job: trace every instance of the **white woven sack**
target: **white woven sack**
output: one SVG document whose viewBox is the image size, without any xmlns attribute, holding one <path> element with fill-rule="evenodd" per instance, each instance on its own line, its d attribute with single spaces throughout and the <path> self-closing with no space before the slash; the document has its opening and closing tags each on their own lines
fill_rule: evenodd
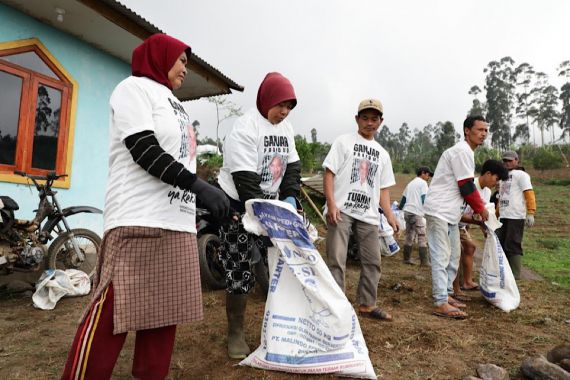
<svg viewBox="0 0 570 380">
<path fill-rule="evenodd" d="M 243 218 L 244 226 L 248 231 L 269 236 L 274 246 L 268 252 L 270 283 L 263 319 L 260 346 L 239 364 L 269 370 L 275 370 L 294 373 L 319 374 L 330 373 L 339 376 L 376 379 L 356 314 L 343 292 L 336 283 L 319 253 L 314 247 L 301 219 L 291 206 L 279 201 L 261 200 L 251 200 L 246 203 L 247 215 Z"/>
</svg>

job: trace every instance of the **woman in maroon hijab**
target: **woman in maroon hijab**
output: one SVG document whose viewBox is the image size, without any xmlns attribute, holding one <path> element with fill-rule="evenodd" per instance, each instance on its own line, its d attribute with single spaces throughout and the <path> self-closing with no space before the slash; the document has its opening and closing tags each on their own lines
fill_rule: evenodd
<svg viewBox="0 0 570 380">
<path fill-rule="evenodd" d="M 295 146 L 293 127 L 286 118 L 297 103 L 295 92 L 289 80 L 279 73 L 274 72 L 266 75 L 258 90 L 257 107 L 250 110 L 236 121 L 224 144 L 224 162 L 218 178 L 219 184 L 230 200 L 231 208 L 241 213 L 245 211 L 244 203 L 250 198 L 277 198 L 295 205 L 300 189 L 300 161 Z M 228 355 L 233 359 L 244 358 L 250 351 L 245 341 L 243 326 L 247 295 L 252 289 L 255 283 L 255 276 L 252 270 L 253 252 L 257 248 L 265 254 L 266 248 L 262 240 L 246 232 L 240 220 L 233 220 L 230 225 L 225 224 L 222 228 L 220 254 L 226 273 L 227 294 L 226 301 L 226 310 L 228 322 Z"/>
<path fill-rule="evenodd" d="M 195 203 L 198 196 L 216 217 L 228 215 L 229 203 L 223 192 L 196 177 L 195 138 L 189 116 L 172 91 L 181 87 L 185 79 L 190 48 L 182 42 L 163 34 L 156 34 L 147 39 L 132 52 L 132 75 L 118 84 L 111 96 L 109 170 L 104 217 L 104 234 L 98 271 L 93 284 L 93 301 L 85 312 L 70 350 L 62 378 L 109 379 L 128 332 L 136 331 L 132 376 L 138 379 L 164 379 L 168 373 L 177 324 L 203 319 L 203 315 L 195 225 Z"/>
</svg>

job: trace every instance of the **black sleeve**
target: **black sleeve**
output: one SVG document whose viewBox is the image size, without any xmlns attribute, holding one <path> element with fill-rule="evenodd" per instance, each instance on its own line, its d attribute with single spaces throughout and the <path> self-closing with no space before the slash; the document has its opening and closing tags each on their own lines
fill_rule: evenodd
<svg viewBox="0 0 570 380">
<path fill-rule="evenodd" d="M 299 197 L 300 192 L 301 164 L 300 160 L 292 163 L 287 164 L 286 170 L 283 177 L 279 190 L 279 197 L 281 200 L 291 196 L 295 197 Z"/>
<path fill-rule="evenodd" d="M 260 199 L 264 198 L 263 194 L 260 187 L 261 179 L 257 173 L 248 171 L 240 171 L 232 173 L 232 177 L 239 196 L 241 202 L 244 202 L 250 199 Z"/>
<path fill-rule="evenodd" d="M 189 190 L 196 180 L 197 176 L 186 169 L 183 164 L 177 161 L 169 154 L 164 151 L 160 146 L 153 132 L 148 129 L 125 138 L 124 143 L 129 150 L 134 161 L 146 171 L 166 183 L 184 190 Z"/>
</svg>

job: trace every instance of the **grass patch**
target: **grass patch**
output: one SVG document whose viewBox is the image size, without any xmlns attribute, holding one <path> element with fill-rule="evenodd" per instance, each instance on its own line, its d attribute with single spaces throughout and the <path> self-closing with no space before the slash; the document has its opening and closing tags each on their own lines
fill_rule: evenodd
<svg viewBox="0 0 570 380">
<path fill-rule="evenodd" d="M 570 289 L 570 216 L 568 212 L 570 208 L 570 186 L 550 185 L 539 183 L 535 188 L 537 204 L 536 224 L 534 228 L 526 228 L 523 246 L 524 252 L 523 265 L 527 266 L 549 281 L 554 282 L 565 288 Z M 567 181 L 565 180 L 550 180 L 552 181 Z"/>
<path fill-rule="evenodd" d="M 553 179 L 540 179 L 539 182 L 545 185 L 558 186 L 570 186 L 570 179 L 564 179 L 557 178 Z"/>
</svg>

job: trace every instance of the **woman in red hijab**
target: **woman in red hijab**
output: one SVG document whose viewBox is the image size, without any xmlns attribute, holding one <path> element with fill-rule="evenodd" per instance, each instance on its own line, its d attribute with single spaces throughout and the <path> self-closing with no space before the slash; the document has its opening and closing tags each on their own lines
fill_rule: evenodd
<svg viewBox="0 0 570 380">
<path fill-rule="evenodd" d="M 295 206 L 300 189 L 300 161 L 295 146 L 293 127 L 286 118 L 297 103 L 295 92 L 289 80 L 279 73 L 274 72 L 266 75 L 258 90 L 257 106 L 236 120 L 232 130 L 225 140 L 224 147 L 224 162 L 218 178 L 219 184 L 230 200 L 231 208 L 241 213 L 245 211 L 245 200 L 256 198 L 277 198 L 288 202 Z M 220 254 L 226 273 L 227 296 L 226 301 L 226 310 L 228 322 L 228 355 L 233 359 L 245 358 L 250 351 L 245 341 L 243 326 L 247 296 L 255 284 L 255 276 L 253 272 L 252 253 L 256 248 L 266 254 L 266 244 L 259 238 L 246 232 L 240 220 L 233 220 L 230 225 L 222 225 Z"/>
<path fill-rule="evenodd" d="M 134 49 L 132 57 L 132 75 L 118 84 L 111 96 L 109 171 L 104 214 L 104 235 L 91 305 L 85 312 L 70 350 L 62 379 L 109 379 L 128 332 L 136 331 L 132 376 L 138 379 L 164 379 L 168 373 L 177 324 L 200 320 L 203 316 L 195 222 L 195 203 L 198 196 L 216 217 L 224 217 L 229 212 L 229 203 L 223 192 L 196 177 L 195 138 L 189 116 L 172 91 L 181 87 L 185 79 L 190 48 L 182 42 L 164 34 L 155 34 Z"/>
</svg>

